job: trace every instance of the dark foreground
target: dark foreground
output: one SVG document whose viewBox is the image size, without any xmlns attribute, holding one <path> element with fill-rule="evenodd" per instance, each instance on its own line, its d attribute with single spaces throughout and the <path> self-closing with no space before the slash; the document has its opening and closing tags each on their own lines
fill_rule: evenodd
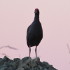
<svg viewBox="0 0 70 70">
<path fill-rule="evenodd" d="M 41 63 L 40 58 L 30 59 L 32 58 L 27 57 L 21 58 L 23 59 L 16 58 L 12 60 L 5 56 L 4 58 L 0 58 L 0 70 L 58 70 L 56 69 L 51 65 L 46 62 L 42 62 Z"/>
</svg>

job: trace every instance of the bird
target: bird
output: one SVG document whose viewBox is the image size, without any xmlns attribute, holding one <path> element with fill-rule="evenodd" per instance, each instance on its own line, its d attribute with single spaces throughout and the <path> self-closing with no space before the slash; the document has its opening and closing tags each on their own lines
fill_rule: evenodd
<svg viewBox="0 0 70 70">
<path fill-rule="evenodd" d="M 69 55 L 70 53 L 70 48 L 68 43 L 67 42 L 67 47 L 69 51 Z"/>
<path fill-rule="evenodd" d="M 6 46 L 4 46 L 0 47 L 0 49 L 5 48 L 14 49 L 15 50 L 19 50 L 16 48 L 12 47 L 8 45 Z"/>
<path fill-rule="evenodd" d="M 39 19 L 40 12 L 38 8 L 37 7 L 34 11 L 34 15 L 35 13 L 34 18 L 34 19 L 32 23 L 31 23 L 27 29 L 27 36 L 26 37 L 27 41 L 27 45 L 29 48 L 29 56 L 30 58 L 31 51 L 31 47 L 35 46 L 35 54 L 37 59 L 37 47 L 41 41 L 43 37 L 43 29 L 41 23 Z"/>
</svg>

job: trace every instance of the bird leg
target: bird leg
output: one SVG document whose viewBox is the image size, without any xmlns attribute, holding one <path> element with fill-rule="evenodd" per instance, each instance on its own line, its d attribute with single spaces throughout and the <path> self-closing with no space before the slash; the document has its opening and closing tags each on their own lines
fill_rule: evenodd
<svg viewBox="0 0 70 70">
<path fill-rule="evenodd" d="M 37 45 L 35 49 L 36 59 L 37 57 Z"/>
<path fill-rule="evenodd" d="M 29 56 L 30 58 L 31 48 L 31 47 L 29 47 Z"/>
</svg>

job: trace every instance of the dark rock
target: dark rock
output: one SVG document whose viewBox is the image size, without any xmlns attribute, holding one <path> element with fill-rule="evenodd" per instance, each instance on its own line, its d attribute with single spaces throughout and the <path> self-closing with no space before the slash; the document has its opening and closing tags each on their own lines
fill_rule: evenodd
<svg viewBox="0 0 70 70">
<path fill-rule="evenodd" d="M 13 62 L 16 69 L 18 68 L 20 61 L 20 59 L 19 58 L 15 58 Z"/>
<path fill-rule="evenodd" d="M 22 57 L 22 62 L 26 62 L 28 60 L 32 58 L 28 57 L 24 57 L 23 59 Z"/>
<path fill-rule="evenodd" d="M 0 70 L 7 70 L 7 67 L 6 66 L 2 66 L 1 65 Z"/>
<path fill-rule="evenodd" d="M 14 62 L 19 62 L 21 60 L 18 58 L 14 58 Z"/>
<path fill-rule="evenodd" d="M 3 60 L 7 62 L 10 60 L 7 56 L 4 56 Z"/>
<path fill-rule="evenodd" d="M 0 66 L 3 65 L 4 61 L 3 62 L 2 58 L 0 58 Z"/>
<path fill-rule="evenodd" d="M 18 70 L 24 70 L 24 68 L 17 68 L 19 69 L 15 69 Z"/>
<path fill-rule="evenodd" d="M 57 69 L 53 67 L 53 66 L 46 62 L 41 62 L 39 57 L 38 57 L 34 59 L 28 58 L 30 57 L 25 57 L 20 60 L 19 58 L 15 58 L 12 60 L 5 56 L 4 58 L 0 58 L 0 70 L 57 70 Z"/>
</svg>

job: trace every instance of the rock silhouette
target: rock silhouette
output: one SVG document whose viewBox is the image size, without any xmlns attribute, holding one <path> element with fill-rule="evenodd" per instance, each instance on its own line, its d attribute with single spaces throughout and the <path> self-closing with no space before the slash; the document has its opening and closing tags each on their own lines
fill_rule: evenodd
<svg viewBox="0 0 70 70">
<path fill-rule="evenodd" d="M 53 67 L 53 66 L 46 62 L 45 61 L 41 62 L 39 57 L 38 57 L 34 59 L 33 59 L 29 57 L 25 57 L 21 59 L 17 58 L 15 58 L 12 60 L 5 56 L 3 57 L 5 58 L 0 58 L 0 70 L 57 70 L 57 69 Z"/>
</svg>

